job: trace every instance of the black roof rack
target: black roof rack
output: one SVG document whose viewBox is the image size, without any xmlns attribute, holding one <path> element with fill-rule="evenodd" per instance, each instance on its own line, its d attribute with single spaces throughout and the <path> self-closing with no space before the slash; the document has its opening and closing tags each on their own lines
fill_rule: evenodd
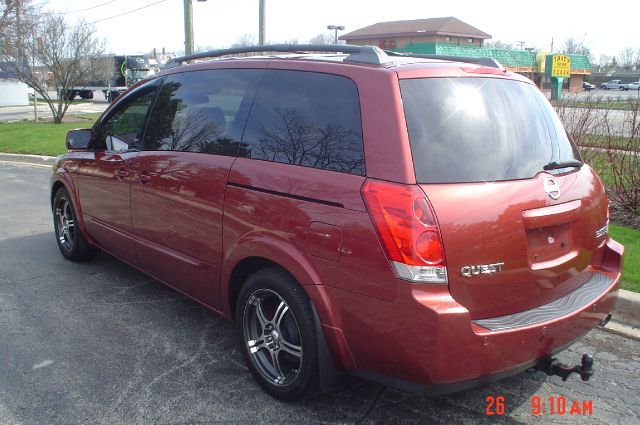
<svg viewBox="0 0 640 425">
<path fill-rule="evenodd" d="M 503 69 L 503 67 L 498 61 L 493 58 L 487 57 L 477 57 L 457 56 L 449 55 L 427 54 L 420 54 L 397 52 L 389 50 L 384 51 L 388 56 L 409 57 L 431 59 L 435 59 L 449 61 L 468 63 L 501 69 Z"/>
<path fill-rule="evenodd" d="M 164 68 L 171 68 L 193 60 L 211 58 L 248 53 L 278 52 L 301 53 L 315 52 L 338 53 L 348 53 L 344 60 L 346 62 L 351 62 L 368 64 L 383 65 L 391 62 L 389 56 L 434 59 L 475 64 L 501 69 L 504 69 L 498 61 L 489 57 L 475 57 L 429 54 L 418 54 L 383 50 L 377 47 L 368 45 L 363 46 L 343 44 L 339 45 L 335 44 L 273 44 L 267 45 L 245 46 L 241 47 L 213 50 L 175 58 L 166 64 Z"/>
<path fill-rule="evenodd" d="M 175 58 L 166 64 L 164 68 L 169 68 L 181 65 L 184 62 L 200 59 L 221 57 L 222 56 L 246 53 L 275 52 L 289 52 L 294 53 L 317 52 L 346 53 L 350 54 L 343 60 L 346 62 L 352 62 L 381 65 L 392 62 L 386 53 L 377 47 L 373 46 L 346 45 L 338 45 L 332 44 L 328 45 L 316 44 L 275 44 L 271 45 L 246 46 L 234 48 L 222 49 L 213 50 Z"/>
</svg>

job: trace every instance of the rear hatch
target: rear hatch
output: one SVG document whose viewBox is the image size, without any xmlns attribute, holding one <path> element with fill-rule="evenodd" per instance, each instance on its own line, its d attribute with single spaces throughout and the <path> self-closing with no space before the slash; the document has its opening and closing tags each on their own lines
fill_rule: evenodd
<svg viewBox="0 0 640 425">
<path fill-rule="evenodd" d="M 558 163 L 581 159 L 553 109 L 535 85 L 521 81 L 487 77 L 465 77 L 461 78 L 425 78 L 403 79 L 400 83 L 416 178 L 432 205 L 439 223 L 446 257 L 449 285 L 452 296 L 469 310 L 472 319 L 500 316 L 536 307 L 561 297 L 581 286 L 591 277 L 593 270 L 589 267 L 594 253 L 606 238 L 607 199 L 600 181 L 588 166 L 556 168 Z"/>
</svg>

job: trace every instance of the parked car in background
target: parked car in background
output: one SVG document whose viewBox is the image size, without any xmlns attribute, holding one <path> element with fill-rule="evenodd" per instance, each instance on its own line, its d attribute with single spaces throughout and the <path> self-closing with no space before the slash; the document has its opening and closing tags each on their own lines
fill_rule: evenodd
<svg viewBox="0 0 640 425">
<path fill-rule="evenodd" d="M 592 91 L 590 90 L 596 89 L 596 86 L 586 81 L 582 83 L 582 86 L 583 90 L 588 91 Z"/>
<path fill-rule="evenodd" d="M 624 90 L 624 84 L 621 80 L 615 79 L 617 80 L 611 80 L 602 84 L 601 84 L 600 88 L 605 90 L 609 90 L 614 89 Z"/>
<path fill-rule="evenodd" d="M 627 90 L 640 90 L 640 81 L 636 81 L 636 82 L 627 83 L 622 86 L 622 89 L 626 91 Z"/>
<path fill-rule="evenodd" d="M 617 297 L 624 247 L 608 236 L 608 199 L 599 177 L 581 158 L 555 111 L 540 90 L 528 78 L 492 65 L 478 65 L 475 58 L 444 60 L 389 53 L 372 46 L 272 45 L 200 53 L 176 60 L 175 65 L 139 83 L 113 102 L 91 129 L 69 131 L 67 138 L 68 153 L 58 158 L 50 184 L 56 241 L 63 256 L 72 261 L 89 260 L 99 248 L 143 271 L 236 323 L 238 343 L 251 373 L 267 392 L 283 400 L 299 399 L 328 388 L 338 371 L 411 391 L 433 394 L 463 390 L 534 367 L 559 376 L 574 371 L 588 380 L 592 361 L 587 355 L 573 370 L 563 369 L 552 356 L 609 319 Z M 295 52 L 295 56 L 219 58 L 229 54 L 268 51 Z"/>
</svg>

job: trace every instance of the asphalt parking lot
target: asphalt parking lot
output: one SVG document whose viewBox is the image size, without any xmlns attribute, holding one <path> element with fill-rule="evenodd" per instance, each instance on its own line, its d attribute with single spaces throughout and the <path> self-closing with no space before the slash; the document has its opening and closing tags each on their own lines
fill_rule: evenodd
<svg viewBox="0 0 640 425">
<path fill-rule="evenodd" d="M 575 97 L 579 100 L 602 100 L 606 101 L 627 100 L 638 99 L 640 96 L 640 91 L 636 90 L 629 90 L 625 91 L 617 90 L 611 90 L 596 89 L 589 91 L 583 91 L 576 93 L 563 92 L 563 96 Z"/>
<path fill-rule="evenodd" d="M 95 91 L 93 100 L 87 102 L 71 104 L 65 115 L 67 117 L 74 115 L 79 115 L 97 113 L 102 113 L 108 107 L 110 103 L 106 101 L 103 95 L 100 91 Z M 18 122 L 24 120 L 34 120 L 34 105 L 22 106 L 0 107 L 0 122 Z M 46 120 L 50 120 L 53 116 L 48 105 L 44 100 L 40 99 L 37 105 L 39 119 Z M 55 93 L 50 92 L 51 97 L 55 99 Z"/>
<path fill-rule="evenodd" d="M 233 326 L 202 307 L 109 256 L 101 253 L 92 263 L 78 264 L 67 262 L 60 255 L 53 237 L 48 198 L 50 168 L 0 162 L 0 424 L 120 424 L 311 423 L 352 424 L 547 423 L 640 424 L 640 342 L 597 329 L 558 357 L 567 363 L 575 363 L 585 351 L 594 355 L 596 372 L 591 381 L 584 383 L 574 376 L 567 381 L 541 374 L 523 374 L 471 391 L 433 398 L 407 394 L 364 381 L 352 380 L 340 391 L 295 404 L 285 404 L 265 395 L 251 377 L 236 346 Z M 487 415 L 487 397 L 505 397 L 505 415 Z M 550 412 L 549 397 L 564 397 L 567 407 L 563 414 Z M 539 416 L 532 414 L 532 402 L 538 399 L 547 404 Z M 578 402 L 579 412 L 569 413 L 574 401 Z"/>
</svg>

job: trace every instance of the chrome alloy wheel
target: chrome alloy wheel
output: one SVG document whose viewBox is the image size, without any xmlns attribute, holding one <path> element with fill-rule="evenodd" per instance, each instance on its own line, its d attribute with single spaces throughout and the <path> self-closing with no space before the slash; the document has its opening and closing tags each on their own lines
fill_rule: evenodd
<svg viewBox="0 0 640 425">
<path fill-rule="evenodd" d="M 57 226 L 59 242 L 65 249 L 69 250 L 73 249 L 75 241 L 75 224 L 72 211 L 72 207 L 68 199 L 62 198 L 55 209 L 55 214 Z"/>
<path fill-rule="evenodd" d="M 261 375 L 272 384 L 283 386 L 287 385 L 296 379 L 302 367 L 303 353 L 300 330 L 292 311 L 282 297 L 272 290 L 266 289 L 258 289 L 249 296 L 244 307 L 243 322 L 244 339 L 249 353 L 250 358 Z"/>
</svg>

